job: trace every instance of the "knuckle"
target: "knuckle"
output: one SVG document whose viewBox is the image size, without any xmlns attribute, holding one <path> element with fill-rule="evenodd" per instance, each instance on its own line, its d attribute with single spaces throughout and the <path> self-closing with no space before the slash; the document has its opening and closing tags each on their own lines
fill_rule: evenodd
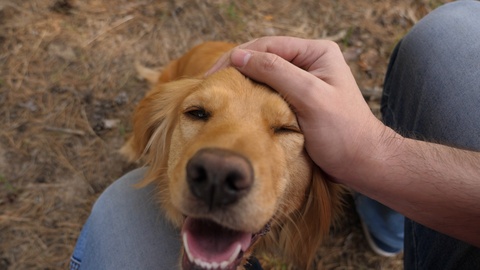
<svg viewBox="0 0 480 270">
<path fill-rule="evenodd" d="M 331 40 L 325 40 L 325 45 L 328 50 L 340 50 L 340 49 L 339 45 L 335 42 Z"/>
<path fill-rule="evenodd" d="M 254 40 L 254 42 L 261 43 L 263 43 L 268 42 L 269 38 L 264 36 L 262 37 L 260 37 Z"/>
<path fill-rule="evenodd" d="M 266 54 L 265 57 L 261 63 L 261 67 L 266 71 L 270 72 L 276 70 L 278 66 L 281 61 L 280 57 L 278 55 L 270 54 Z"/>
<path fill-rule="evenodd" d="M 319 48 L 324 48 L 324 51 L 327 53 L 334 53 L 341 52 L 340 46 L 335 42 L 331 40 L 326 40 L 326 39 L 324 40 L 318 40 L 317 39 L 315 47 L 316 46 Z"/>
<path fill-rule="evenodd" d="M 332 41 L 328 41 L 326 44 L 327 48 L 327 52 L 329 52 L 333 54 L 334 55 L 340 56 L 341 55 L 343 59 L 343 54 L 342 54 L 340 46 L 336 42 Z"/>
</svg>

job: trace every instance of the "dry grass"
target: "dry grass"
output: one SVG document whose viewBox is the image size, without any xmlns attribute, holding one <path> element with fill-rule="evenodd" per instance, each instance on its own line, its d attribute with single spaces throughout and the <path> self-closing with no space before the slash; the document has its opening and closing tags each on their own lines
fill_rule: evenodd
<svg viewBox="0 0 480 270">
<path fill-rule="evenodd" d="M 339 43 L 374 111 L 378 112 L 378 99 L 389 55 L 395 44 L 416 21 L 446 0 L 395 1 L 349 0 L 257 1 L 227 0 L 188 1 L 116 0 L 52 0 L 0 1 L 0 269 L 65 269 L 77 236 L 93 202 L 107 185 L 133 167 L 120 158 L 117 152 L 130 128 L 130 115 L 135 104 L 146 91 L 146 85 L 135 78 L 133 61 L 137 60 L 146 65 L 160 67 L 198 43 L 209 40 L 222 40 L 241 42 L 265 35 L 288 35 L 310 38 L 331 38 Z M 373 255 L 368 249 L 359 228 L 357 216 L 351 211 L 349 218 L 332 236 L 319 257 L 319 268 L 330 269 L 401 269 L 401 258 L 385 259 Z M 265 262 L 279 269 L 289 269 L 286 265 L 264 257 Z"/>
</svg>

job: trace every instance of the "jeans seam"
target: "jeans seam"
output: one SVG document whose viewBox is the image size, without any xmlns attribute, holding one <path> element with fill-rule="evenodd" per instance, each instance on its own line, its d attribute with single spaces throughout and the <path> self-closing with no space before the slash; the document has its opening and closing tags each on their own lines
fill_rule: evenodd
<svg viewBox="0 0 480 270">
<path fill-rule="evenodd" d="M 79 260 L 72 256 L 70 259 L 69 270 L 79 270 L 81 265 L 81 262 Z"/>
</svg>

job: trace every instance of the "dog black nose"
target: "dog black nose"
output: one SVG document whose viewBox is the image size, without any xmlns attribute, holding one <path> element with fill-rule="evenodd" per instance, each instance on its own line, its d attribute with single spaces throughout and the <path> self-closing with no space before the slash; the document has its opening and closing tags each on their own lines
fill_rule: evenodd
<svg viewBox="0 0 480 270">
<path fill-rule="evenodd" d="M 253 170 L 249 161 L 244 157 L 231 151 L 218 148 L 206 148 L 198 151 L 189 161 L 186 168 L 187 180 L 190 190 L 194 196 L 201 200 L 209 206 L 210 210 L 236 202 L 243 196 L 247 194 L 253 183 Z"/>
</svg>

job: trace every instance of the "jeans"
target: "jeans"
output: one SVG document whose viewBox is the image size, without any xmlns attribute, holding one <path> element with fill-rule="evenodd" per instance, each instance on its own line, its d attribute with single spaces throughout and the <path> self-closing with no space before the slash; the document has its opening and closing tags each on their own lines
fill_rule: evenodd
<svg viewBox="0 0 480 270">
<path fill-rule="evenodd" d="M 386 77 L 382 102 L 382 111 L 385 123 L 406 136 L 480 151 L 480 2 L 472 1 L 461 1 L 445 5 L 437 9 L 420 21 L 398 45 L 393 53 Z M 129 173 L 113 183 L 98 199 L 80 235 L 72 257 L 71 269 L 178 269 L 181 242 L 178 231 L 166 221 L 162 211 L 153 200 L 154 187 L 150 185 L 137 190 L 131 186 L 139 181 L 145 172 L 144 167 Z M 404 269 L 480 269 L 480 249 L 432 230 L 406 218 L 405 222 Z"/>
<path fill-rule="evenodd" d="M 385 124 L 391 127 L 404 136 L 454 146 L 460 148 L 480 151 L 480 1 L 460 1 L 445 5 L 435 10 L 418 23 L 396 47 L 391 58 L 386 77 L 381 109 Z M 404 269 L 480 269 L 480 249 L 437 232 L 406 218 L 405 222 Z"/>
<path fill-rule="evenodd" d="M 146 168 L 140 168 L 128 173 L 116 181 L 105 190 L 94 205 L 91 214 L 83 228 L 77 241 L 69 269 L 105 270 L 112 269 L 179 269 L 181 243 L 180 234 L 166 219 L 162 211 L 154 200 L 155 188 L 152 184 L 140 189 L 132 187 L 143 178 Z"/>
<path fill-rule="evenodd" d="M 471 1 L 463 1 L 445 5 L 435 10 L 414 27 L 410 32 L 396 47 L 392 55 L 385 81 L 382 102 L 382 110 L 383 122 L 404 136 L 474 150 L 480 150 L 480 115 L 476 109 L 480 104 L 480 80 L 476 79 L 480 74 L 480 31 L 477 29 L 480 25 L 479 13 L 480 3 Z M 402 249 L 405 227 L 405 244 L 411 244 L 412 227 L 422 226 L 406 219 L 403 227 L 403 216 L 383 205 L 359 193 L 355 200 L 358 213 L 374 237 L 391 247 Z M 412 254 L 408 248 L 405 254 L 406 260 L 412 260 Z"/>
</svg>

